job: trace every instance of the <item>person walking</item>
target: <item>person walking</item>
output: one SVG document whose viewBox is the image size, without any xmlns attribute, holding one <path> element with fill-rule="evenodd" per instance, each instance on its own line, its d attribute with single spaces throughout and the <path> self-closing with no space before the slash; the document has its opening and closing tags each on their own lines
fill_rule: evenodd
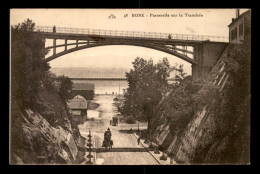
<svg viewBox="0 0 260 174">
<path fill-rule="evenodd" d="M 138 137 L 137 142 L 138 140 L 138 146 L 140 143 L 140 137 Z"/>
</svg>

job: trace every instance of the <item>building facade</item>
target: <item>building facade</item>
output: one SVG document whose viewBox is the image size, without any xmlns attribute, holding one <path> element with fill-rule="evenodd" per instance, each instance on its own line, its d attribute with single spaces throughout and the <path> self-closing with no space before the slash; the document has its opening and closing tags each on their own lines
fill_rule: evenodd
<svg viewBox="0 0 260 174">
<path fill-rule="evenodd" d="M 241 43 L 249 41 L 251 37 L 251 10 L 249 10 L 240 15 L 239 12 L 239 10 L 237 10 L 236 13 L 236 18 L 234 18 L 232 19 L 232 23 L 228 26 L 229 28 L 229 42 L 232 43 Z"/>
<path fill-rule="evenodd" d="M 86 120 L 87 116 L 88 104 L 88 100 L 87 102 L 84 98 L 77 96 L 72 99 L 68 101 L 68 105 L 70 109 L 71 114 L 73 119 L 76 124 L 83 124 Z"/>
</svg>

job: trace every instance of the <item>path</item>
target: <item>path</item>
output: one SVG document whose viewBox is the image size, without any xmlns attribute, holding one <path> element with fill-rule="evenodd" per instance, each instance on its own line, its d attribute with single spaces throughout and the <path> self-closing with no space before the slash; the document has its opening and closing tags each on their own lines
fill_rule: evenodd
<svg viewBox="0 0 260 174">
<path fill-rule="evenodd" d="M 83 137 L 87 137 L 90 128 L 92 134 L 94 138 L 97 151 L 96 158 L 99 161 L 103 161 L 103 165 L 137 165 L 139 164 L 146 165 L 159 164 L 150 153 L 140 144 L 138 146 L 136 137 L 128 131 L 132 127 L 137 127 L 137 123 L 133 125 L 120 123 L 118 126 L 109 126 L 109 121 L 116 113 L 116 108 L 112 105 L 114 96 L 110 95 L 100 95 L 95 97 L 93 102 L 99 103 L 100 107 L 95 110 L 100 112 L 101 119 L 96 118 L 95 120 L 90 120 L 79 126 L 80 131 Z M 105 130 L 107 130 L 108 126 L 112 133 L 112 139 L 114 143 L 113 150 L 105 152 L 102 147 L 102 143 Z M 146 126 L 145 124 L 140 124 L 140 128 Z"/>
</svg>

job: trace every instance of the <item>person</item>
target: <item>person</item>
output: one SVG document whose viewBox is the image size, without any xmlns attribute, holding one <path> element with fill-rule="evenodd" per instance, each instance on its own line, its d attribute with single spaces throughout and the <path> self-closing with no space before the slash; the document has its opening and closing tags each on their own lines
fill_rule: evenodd
<svg viewBox="0 0 260 174">
<path fill-rule="evenodd" d="M 171 35 L 169 33 L 168 38 L 169 39 L 171 39 Z"/>
<path fill-rule="evenodd" d="M 107 131 L 109 136 L 109 140 L 110 139 L 112 135 L 110 129 L 108 127 Z"/>
<path fill-rule="evenodd" d="M 53 28 L 53 33 L 56 33 L 56 29 L 55 24 Z"/>
<path fill-rule="evenodd" d="M 104 139 L 102 147 L 105 147 L 105 143 L 108 143 L 109 142 L 111 149 L 113 144 L 113 143 L 111 139 L 112 134 L 111 133 L 110 129 L 108 127 L 107 131 L 105 131 L 104 135 Z"/>
<path fill-rule="evenodd" d="M 138 146 L 140 143 L 140 137 L 138 137 L 137 142 L 138 140 Z"/>
<path fill-rule="evenodd" d="M 105 130 L 104 137 L 105 139 L 110 140 L 112 135 L 110 129 L 108 128 L 106 132 Z"/>
</svg>

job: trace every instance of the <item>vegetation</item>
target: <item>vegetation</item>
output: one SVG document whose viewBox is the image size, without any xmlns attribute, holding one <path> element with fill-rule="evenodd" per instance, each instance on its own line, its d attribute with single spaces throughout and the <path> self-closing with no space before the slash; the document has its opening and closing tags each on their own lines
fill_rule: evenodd
<svg viewBox="0 0 260 174">
<path fill-rule="evenodd" d="M 59 126 L 75 135 L 79 133 L 77 127 L 73 123 L 66 103 L 69 97 L 72 87 L 72 82 L 68 77 L 62 76 L 57 76 L 49 72 L 50 67 L 49 64 L 43 61 L 48 52 L 45 48 L 45 40 L 40 32 L 35 32 L 35 25 L 31 20 L 27 19 L 26 21 L 11 28 L 11 112 L 11 160 L 14 164 L 17 159 L 21 159 L 22 163 L 38 163 L 36 156 L 47 152 L 44 149 L 51 140 L 43 140 L 47 143 L 43 145 L 41 141 L 34 142 L 33 140 L 38 137 L 41 137 L 40 133 L 36 131 L 31 135 L 23 129 L 26 117 L 30 121 L 28 114 L 24 111 L 28 109 L 32 110 L 40 114 L 49 122 L 51 126 Z M 41 144 L 42 148 L 37 148 L 37 143 Z M 36 149 L 32 153 L 30 149 Z M 27 155 L 31 153 L 33 155 Z"/>
<path fill-rule="evenodd" d="M 43 38 L 40 33 L 31 34 L 34 30 L 35 24 L 29 19 L 21 24 L 16 25 L 16 26 L 11 28 L 11 80 L 12 100 L 22 106 L 29 106 L 33 107 L 36 101 L 36 95 L 38 92 L 41 85 L 41 81 L 44 77 L 46 72 L 48 71 L 50 67 L 47 63 L 41 63 L 47 53 L 47 52 L 44 48 L 45 42 Z"/>
<path fill-rule="evenodd" d="M 194 163 L 200 160 L 204 160 L 204 162 L 210 162 L 219 161 L 227 163 L 239 163 L 248 164 L 250 161 L 250 105 L 251 100 L 250 85 L 251 76 L 250 74 L 251 66 L 250 68 L 251 54 L 251 43 L 250 41 L 241 45 L 235 45 L 229 50 L 228 55 L 224 60 L 227 66 L 226 71 L 230 76 L 229 80 L 222 92 L 216 92 L 212 97 L 214 97 L 214 101 L 210 108 L 211 114 L 217 116 L 215 120 L 214 134 L 214 138 L 212 143 L 222 141 L 224 142 L 224 146 L 220 148 L 213 153 L 206 147 L 199 149 L 204 153 L 200 153 L 200 157 L 203 159 L 194 158 Z"/>
<path fill-rule="evenodd" d="M 126 73 L 126 77 L 128 82 L 128 88 L 126 93 L 124 96 L 124 100 L 122 106 L 120 110 L 123 115 L 130 115 L 139 120 L 144 120 L 148 122 L 148 128 L 149 128 L 151 120 L 153 116 L 153 111 L 156 106 L 162 98 L 163 93 L 167 85 L 167 78 L 169 77 L 171 70 L 170 65 L 166 57 L 163 60 L 156 64 L 153 63 L 152 59 L 148 60 L 145 60 L 142 58 L 137 57 L 133 63 L 133 69 L 131 69 L 129 73 Z"/>
<path fill-rule="evenodd" d="M 229 79 L 226 84 L 223 90 L 219 91 L 220 87 L 213 86 L 208 80 L 204 80 L 192 81 L 190 77 L 178 78 L 181 82 L 173 85 L 171 93 L 157 106 L 154 112 L 155 117 L 152 122 L 152 133 L 158 133 L 159 126 L 170 124 L 170 134 L 162 144 L 163 148 L 167 148 L 172 141 L 172 137 L 177 136 L 177 142 L 181 142 L 188 124 L 189 124 L 197 111 L 201 111 L 203 107 L 207 106 L 206 120 L 208 121 L 206 125 L 202 125 L 198 128 L 204 132 L 202 137 L 198 140 L 198 145 L 193 147 L 195 151 L 191 150 L 187 152 L 190 157 L 189 161 L 196 164 L 201 163 L 223 163 L 232 164 L 236 163 L 243 164 L 248 164 L 250 161 L 250 103 L 251 96 L 250 91 L 250 65 L 251 55 L 250 42 L 239 45 L 230 45 L 227 55 L 223 60 L 226 63 L 224 71 L 229 75 Z"/>
<path fill-rule="evenodd" d="M 123 104 L 124 100 L 125 99 L 116 97 L 112 100 L 114 101 L 113 105 L 116 107 L 118 112 L 122 112 L 121 111 Z"/>
<path fill-rule="evenodd" d="M 203 100 L 203 94 L 198 92 L 202 87 L 203 86 L 203 82 L 201 81 L 193 82 L 191 78 L 192 77 L 186 77 L 181 83 L 180 85 L 176 85 L 176 86 L 172 94 L 163 105 L 164 111 L 164 115 L 166 119 L 167 122 L 170 123 L 171 132 L 174 133 L 178 132 L 181 134 L 193 117 L 196 112 L 200 109 L 202 108 L 203 104 L 206 104 Z"/>
<path fill-rule="evenodd" d="M 45 48 L 45 40 L 40 32 L 33 32 L 35 29 L 35 24 L 30 20 L 28 19 L 23 23 L 15 26 L 11 28 L 11 97 L 12 103 L 17 105 L 22 108 L 29 108 L 36 111 L 42 111 L 46 110 L 48 106 L 39 101 L 40 98 L 39 95 L 44 93 L 48 97 L 44 97 L 51 103 L 56 106 L 55 101 L 56 100 L 60 101 L 65 107 L 66 112 L 68 113 L 68 109 L 66 103 L 69 98 L 71 92 L 72 86 L 72 81 L 68 77 L 62 76 L 57 77 L 57 76 L 48 71 L 50 68 L 49 64 L 43 61 L 45 56 L 48 52 Z M 64 120 L 64 114 L 58 114 L 53 117 L 52 115 L 48 121 L 54 122 L 58 120 L 54 118 L 58 116 L 63 117 L 59 120 Z M 47 117 L 48 114 L 43 114 Z"/>
<path fill-rule="evenodd" d="M 201 111 L 202 107 L 207 106 L 207 118 L 209 124 L 201 125 L 202 132 L 205 132 L 199 141 L 198 146 L 194 146 L 195 150 L 194 152 L 190 151 L 191 155 L 189 160 L 193 163 L 223 163 L 232 164 L 236 163 L 243 164 L 248 164 L 250 161 L 250 105 L 251 96 L 250 91 L 250 64 L 251 54 L 250 44 L 244 43 L 245 44 L 231 46 L 226 57 L 222 60 L 226 63 L 225 70 L 228 75 L 229 73 L 229 78 L 223 90 L 219 92 L 219 87 L 215 87 L 208 82 L 210 81 L 202 80 L 193 82 L 189 77 L 184 78 L 179 84 L 175 85 L 171 93 L 155 111 L 156 118 L 152 121 L 154 130 L 160 125 L 170 123 L 171 137 L 176 135 L 179 140 L 185 135 L 183 134 L 191 120 L 197 111 Z M 163 146 L 168 147 L 172 139 L 169 139 L 169 142 L 164 142 Z"/>
<path fill-rule="evenodd" d="M 125 120 L 126 123 L 131 124 L 135 124 L 136 122 L 135 118 L 132 116 L 128 116 Z"/>
</svg>

